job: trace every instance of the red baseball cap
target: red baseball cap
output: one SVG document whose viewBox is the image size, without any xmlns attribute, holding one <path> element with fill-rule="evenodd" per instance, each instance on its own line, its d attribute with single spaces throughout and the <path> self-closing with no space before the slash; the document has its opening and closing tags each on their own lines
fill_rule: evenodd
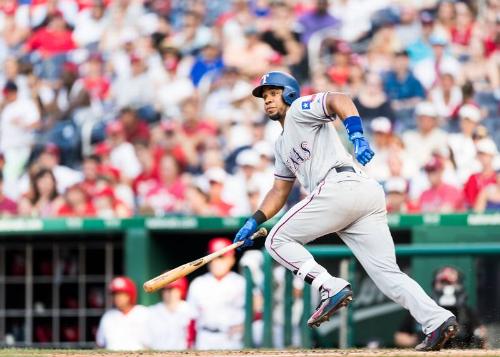
<svg viewBox="0 0 500 357">
<path fill-rule="evenodd" d="M 127 293 L 130 297 L 132 305 L 135 305 L 137 300 L 137 289 L 135 284 L 129 277 L 120 276 L 113 279 L 109 285 L 109 289 L 111 293 L 123 292 Z"/>
<path fill-rule="evenodd" d="M 124 132 L 124 127 L 122 122 L 120 121 L 111 121 L 106 127 L 106 131 L 107 135 L 111 135 Z"/>
<path fill-rule="evenodd" d="M 178 279 L 167 285 L 164 289 L 173 289 L 175 288 L 180 290 L 181 292 L 181 298 L 184 299 L 186 298 L 189 283 L 186 277 L 181 277 L 183 278 Z"/>
<path fill-rule="evenodd" d="M 208 253 L 210 254 L 220 250 L 232 244 L 232 241 L 227 238 L 223 237 L 216 237 L 212 239 L 211 239 L 208 244 Z M 235 254 L 234 250 L 232 250 L 224 254 L 224 256 L 234 256 Z"/>
</svg>

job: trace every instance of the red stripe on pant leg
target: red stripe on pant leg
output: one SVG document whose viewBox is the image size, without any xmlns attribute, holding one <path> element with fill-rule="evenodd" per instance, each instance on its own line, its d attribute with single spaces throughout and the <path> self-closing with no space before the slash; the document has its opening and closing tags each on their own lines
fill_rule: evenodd
<svg viewBox="0 0 500 357">
<path fill-rule="evenodd" d="M 299 212 L 304 208 L 320 193 L 325 181 L 323 181 L 320 185 L 320 186 L 317 193 L 312 195 L 309 201 L 308 201 L 301 207 L 292 214 L 276 229 L 271 237 L 271 242 L 270 247 L 271 249 L 278 257 L 291 266 L 295 269 L 300 269 L 282 257 L 273 247 L 273 240 L 277 233 L 293 216 Z"/>
</svg>

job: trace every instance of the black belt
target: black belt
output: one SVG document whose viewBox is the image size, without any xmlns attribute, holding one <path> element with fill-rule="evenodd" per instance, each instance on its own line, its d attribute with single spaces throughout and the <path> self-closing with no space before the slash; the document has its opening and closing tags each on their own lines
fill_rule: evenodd
<svg viewBox="0 0 500 357">
<path fill-rule="evenodd" d="M 214 328 L 206 326 L 202 326 L 204 327 L 201 327 L 202 330 L 207 331 L 211 333 L 220 333 L 224 332 L 222 330 L 218 328 Z"/>
<path fill-rule="evenodd" d="M 356 173 L 355 169 L 351 166 L 342 166 L 340 167 L 335 167 L 334 169 L 337 173 L 344 172 L 351 172 Z"/>
</svg>

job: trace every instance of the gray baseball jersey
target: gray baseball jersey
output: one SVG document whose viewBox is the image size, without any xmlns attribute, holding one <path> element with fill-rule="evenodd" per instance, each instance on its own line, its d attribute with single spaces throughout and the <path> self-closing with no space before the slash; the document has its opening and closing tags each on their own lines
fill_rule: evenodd
<svg viewBox="0 0 500 357">
<path fill-rule="evenodd" d="M 329 233 L 336 232 L 351 250 L 371 278 L 383 293 L 410 311 L 413 316 L 423 327 L 424 334 L 433 331 L 452 315 L 433 301 L 418 284 L 400 270 L 396 262 L 394 244 L 387 224 L 384 193 L 381 185 L 358 170 L 354 173 L 347 171 L 339 173 L 329 169 L 340 166 L 353 166 L 354 162 L 341 143 L 335 129 L 330 123 L 333 119 L 326 110 L 327 92 L 296 99 L 287 111 L 283 132 L 276 143 L 276 154 L 275 175 L 277 179 L 290 180 L 297 178 L 309 194 L 286 213 L 271 230 L 266 240 L 266 248 L 274 259 L 321 292 L 332 296 L 349 284 L 346 280 L 331 275 L 324 267 L 317 263 L 304 245 Z"/>
<path fill-rule="evenodd" d="M 325 92 L 299 98 L 293 102 L 286 115 L 284 128 L 282 133 L 275 144 L 275 174 L 276 178 L 284 180 L 293 180 L 297 178 L 307 192 L 312 192 L 323 179 L 332 167 L 345 166 L 354 166 L 353 160 L 344 147 L 335 129 L 331 123 L 335 117 L 328 114 L 326 107 L 326 99 L 329 92 Z"/>
</svg>

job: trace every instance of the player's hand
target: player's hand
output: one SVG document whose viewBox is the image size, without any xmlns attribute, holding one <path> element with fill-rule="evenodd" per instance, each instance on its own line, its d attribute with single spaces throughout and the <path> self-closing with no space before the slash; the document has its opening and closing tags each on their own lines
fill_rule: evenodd
<svg viewBox="0 0 500 357">
<path fill-rule="evenodd" d="M 233 243 L 243 241 L 243 244 L 237 249 L 239 249 L 252 246 L 254 243 L 252 239 L 249 239 L 256 230 L 258 225 L 255 219 L 256 218 L 251 217 L 247 219 L 245 223 L 240 229 L 236 235 L 234 240 Z"/>
<path fill-rule="evenodd" d="M 370 147 L 368 142 L 365 137 L 361 136 L 359 136 L 352 139 L 352 140 L 354 147 L 354 153 L 358 162 L 360 162 L 363 166 L 365 165 L 373 158 L 374 154 L 373 150 Z"/>
</svg>

